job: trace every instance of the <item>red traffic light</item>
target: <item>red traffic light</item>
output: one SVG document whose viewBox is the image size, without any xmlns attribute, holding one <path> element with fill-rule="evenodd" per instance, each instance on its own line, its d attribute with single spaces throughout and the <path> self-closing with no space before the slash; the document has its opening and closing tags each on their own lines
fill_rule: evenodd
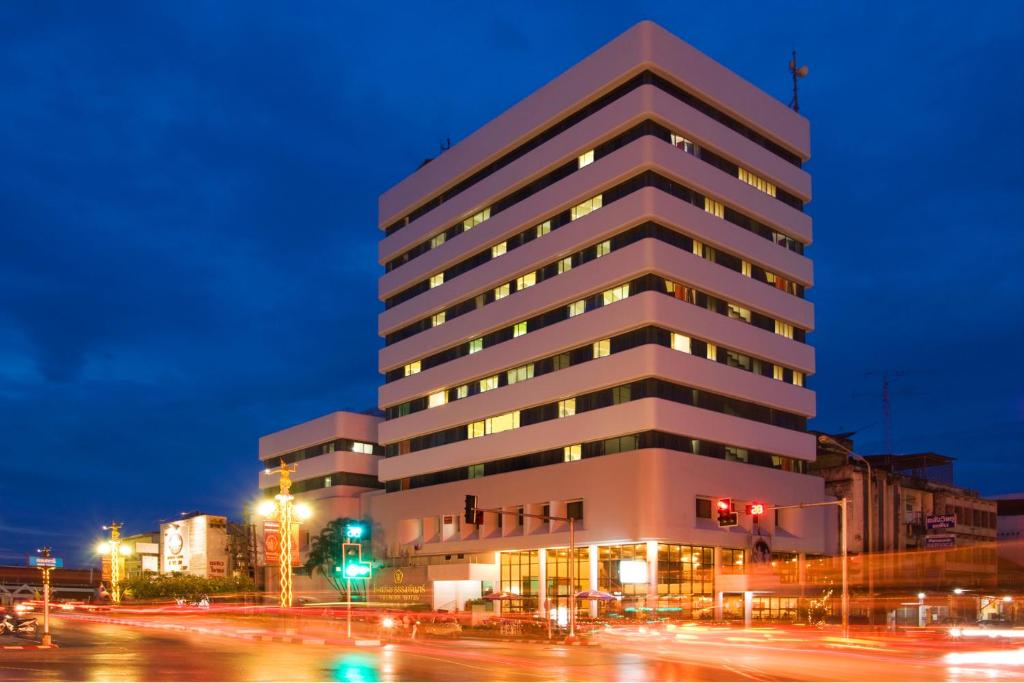
<svg viewBox="0 0 1024 683">
<path fill-rule="evenodd" d="M 746 510 L 745 510 L 748 515 L 757 516 L 764 515 L 766 507 L 764 503 L 751 503 L 746 505 Z"/>
<path fill-rule="evenodd" d="M 732 511 L 732 503 L 731 499 L 727 498 L 717 499 L 717 510 L 721 513 L 727 513 Z"/>
</svg>

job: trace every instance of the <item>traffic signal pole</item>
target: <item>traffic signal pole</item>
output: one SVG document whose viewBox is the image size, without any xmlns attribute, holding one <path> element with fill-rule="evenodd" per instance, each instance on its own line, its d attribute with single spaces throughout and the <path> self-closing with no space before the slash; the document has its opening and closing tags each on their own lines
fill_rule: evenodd
<svg viewBox="0 0 1024 683">
<path fill-rule="evenodd" d="M 575 518 L 567 516 L 561 517 L 546 515 L 541 515 L 516 511 L 506 511 L 499 508 L 485 509 L 476 506 L 477 496 L 467 495 L 465 507 L 465 521 L 471 524 L 478 525 L 477 514 L 488 512 L 503 515 L 513 515 L 517 517 L 532 518 L 548 521 L 556 521 L 567 522 L 569 526 L 569 567 L 568 571 L 569 591 L 569 639 L 575 639 L 576 609 L 575 584 L 574 586 L 576 554 L 575 550 L 574 527 Z M 550 620 L 550 613 L 545 617 Z"/>
<path fill-rule="evenodd" d="M 841 554 L 842 594 L 841 600 L 842 620 L 842 634 L 844 638 L 849 638 L 849 596 L 848 573 L 848 528 L 847 509 L 848 499 L 844 497 L 838 500 L 780 506 L 773 506 L 775 510 L 784 509 L 800 509 L 835 505 L 840 507 L 841 527 L 841 534 L 840 538 Z"/>
</svg>

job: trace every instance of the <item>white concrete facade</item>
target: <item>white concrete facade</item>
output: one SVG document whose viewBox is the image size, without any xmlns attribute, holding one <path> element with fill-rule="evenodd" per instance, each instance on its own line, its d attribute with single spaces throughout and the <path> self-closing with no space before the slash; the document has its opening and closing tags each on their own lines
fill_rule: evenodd
<svg viewBox="0 0 1024 683">
<path fill-rule="evenodd" d="M 470 567 L 499 552 L 566 547 L 567 525 L 487 513 L 480 527 L 462 522 L 463 497 L 476 494 L 480 508 L 563 516 L 583 502 L 575 543 L 590 550 L 592 588 L 601 587 L 596 548 L 646 542 L 650 601 L 659 602 L 659 543 L 748 550 L 759 537 L 779 553 L 822 554 L 834 549 L 829 511 L 790 511 L 761 521 L 756 533 L 748 516 L 734 529 L 720 529 L 706 505 L 719 497 L 781 505 L 824 500 L 824 481 L 803 472 L 815 456 L 815 438 L 804 430 L 816 402 L 804 379 L 815 371 L 814 350 L 805 340 L 814 325 L 813 305 L 802 296 L 813 283 L 812 263 L 802 252 L 812 239 L 811 220 L 801 209 L 811 195 L 810 177 L 799 165 L 809 157 L 809 122 L 655 24 L 643 21 L 387 191 L 380 198 L 381 315 L 379 369 L 387 378 L 378 395 L 386 416 L 377 433 L 387 456 L 378 466 L 387 490 L 364 497 L 364 510 L 383 532 L 380 550 L 396 564 L 465 557 L 464 570 L 450 569 L 451 581 L 470 580 Z M 743 592 L 749 615 L 753 580 L 723 573 L 715 560 L 716 593 Z M 539 593 L 547 591 L 546 560 L 539 561 Z"/>
</svg>

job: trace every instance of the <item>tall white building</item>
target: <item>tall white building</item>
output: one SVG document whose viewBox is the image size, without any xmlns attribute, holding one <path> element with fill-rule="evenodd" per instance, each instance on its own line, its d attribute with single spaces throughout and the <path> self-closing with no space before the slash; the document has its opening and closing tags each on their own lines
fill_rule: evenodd
<svg viewBox="0 0 1024 683">
<path fill-rule="evenodd" d="M 782 505 L 824 499 L 823 481 L 805 472 L 815 455 L 815 438 L 804 430 L 815 409 L 815 394 L 805 386 L 816 364 L 807 336 L 814 326 L 813 307 L 804 294 L 812 284 L 811 219 L 802 209 L 811 197 L 811 178 L 800 166 L 809 158 L 809 125 L 804 118 L 653 23 L 638 24 L 381 195 L 379 209 L 382 300 L 379 403 L 386 415 L 377 432 L 385 453 L 378 472 L 387 492 L 367 497 L 365 510 L 382 531 L 381 548 L 395 565 L 425 565 L 437 607 L 492 589 L 521 595 L 505 608 L 528 611 L 564 607 L 571 591 L 594 588 L 624 595 L 608 609 L 670 610 L 699 618 L 736 610 L 765 614 L 791 609 L 785 585 L 804 571 L 803 557 L 828 551 L 826 511 L 779 511 L 754 522 L 741 512 L 746 501 Z M 568 586 L 567 524 L 520 517 L 519 512 L 577 518 L 575 587 Z M 740 527 L 720 529 L 712 508 L 724 496 L 738 504 Z M 488 511 L 480 527 L 462 522 L 465 494 L 474 494 Z M 774 564 L 752 565 L 768 547 Z M 646 580 L 622 572 L 644 564 Z"/>
</svg>

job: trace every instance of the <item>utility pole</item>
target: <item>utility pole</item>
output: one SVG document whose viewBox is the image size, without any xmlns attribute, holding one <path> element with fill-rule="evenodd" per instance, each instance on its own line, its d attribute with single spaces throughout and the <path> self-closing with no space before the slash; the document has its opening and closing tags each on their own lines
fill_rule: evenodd
<svg viewBox="0 0 1024 683">
<path fill-rule="evenodd" d="M 840 538 L 841 550 L 841 573 L 842 589 L 841 606 L 842 634 L 844 638 L 849 638 L 849 599 L 848 576 L 848 526 L 847 511 L 848 499 L 844 497 L 838 500 L 780 506 L 774 506 L 774 509 L 801 509 L 834 505 L 839 506 L 841 518 L 841 534 Z"/>
<path fill-rule="evenodd" d="M 292 538 L 293 525 L 297 525 L 297 520 L 309 519 L 311 512 L 305 504 L 295 504 L 294 497 L 289 491 L 292 484 L 290 474 L 296 470 L 296 466 L 289 467 L 282 458 L 279 468 L 273 470 L 269 469 L 265 470 L 266 474 L 276 474 L 280 476 L 279 491 L 274 500 L 266 500 L 260 503 L 258 512 L 266 517 L 276 517 L 278 522 L 278 531 L 280 538 L 279 563 L 280 571 L 280 596 L 279 603 L 281 608 L 290 608 L 293 603 L 293 576 L 292 565 L 293 559 L 299 552 L 299 548 L 293 547 Z"/>
<path fill-rule="evenodd" d="M 110 531 L 110 540 L 100 543 L 98 550 L 101 555 L 109 554 L 110 568 L 110 582 L 111 586 L 110 593 L 111 601 L 115 604 L 119 604 L 121 600 L 120 577 L 120 557 L 131 552 L 127 546 L 122 546 L 120 530 L 124 524 L 117 522 L 112 522 L 102 528 Z"/>
</svg>

